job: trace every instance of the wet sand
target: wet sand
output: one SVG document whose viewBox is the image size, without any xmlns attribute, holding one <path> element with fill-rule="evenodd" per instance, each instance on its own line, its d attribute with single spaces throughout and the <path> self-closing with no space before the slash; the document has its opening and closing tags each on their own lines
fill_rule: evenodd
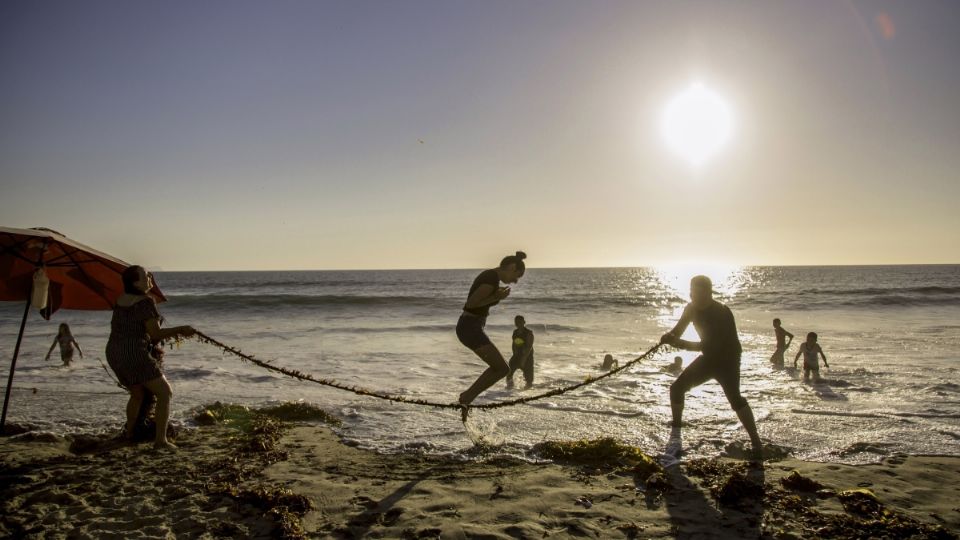
<svg viewBox="0 0 960 540">
<path fill-rule="evenodd" d="M 261 440 L 237 435 L 238 431 L 219 424 L 181 431 L 177 441 L 181 449 L 175 453 L 153 451 L 149 445 L 89 439 L 77 442 L 51 436 L 31 434 L 0 438 L 1 536 L 43 538 L 381 537 L 386 538 L 532 538 L 581 536 L 599 538 L 861 538 L 876 537 L 955 538 L 960 526 L 960 459 L 949 457 L 893 457 L 877 465 L 851 466 L 784 459 L 759 466 L 727 458 L 687 461 L 651 478 L 649 472 L 635 473 L 628 463 L 536 463 L 477 455 L 478 461 L 467 462 L 412 454 L 384 455 L 344 445 L 326 425 L 291 424 Z M 796 472 L 799 476 L 785 486 L 780 480 Z M 877 499 L 851 491 L 868 489 Z"/>
</svg>

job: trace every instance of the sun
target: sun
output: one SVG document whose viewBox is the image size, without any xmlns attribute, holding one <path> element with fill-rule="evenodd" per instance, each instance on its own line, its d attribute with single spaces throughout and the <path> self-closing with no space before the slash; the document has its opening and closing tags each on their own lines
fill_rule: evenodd
<svg viewBox="0 0 960 540">
<path fill-rule="evenodd" d="M 696 83 L 671 99 L 664 109 L 661 119 L 662 134 L 669 148 L 694 166 L 700 165 L 718 153 L 732 136 L 733 120 L 729 106 L 720 96 L 702 84 Z"/>
</svg>

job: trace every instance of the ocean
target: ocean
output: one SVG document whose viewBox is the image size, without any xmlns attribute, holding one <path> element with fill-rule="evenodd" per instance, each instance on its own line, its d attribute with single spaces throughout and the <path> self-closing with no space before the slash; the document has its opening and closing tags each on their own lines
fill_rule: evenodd
<svg viewBox="0 0 960 540">
<path fill-rule="evenodd" d="M 508 298 L 492 309 L 486 332 L 508 358 L 514 315 L 523 314 L 535 335 L 536 374 L 533 389 L 507 390 L 502 381 L 479 397 L 477 404 L 526 396 L 600 375 L 600 360 L 609 352 L 622 363 L 642 354 L 673 326 L 688 298 L 688 277 L 701 272 L 713 277 L 719 300 L 733 309 L 743 346 L 740 387 L 754 410 L 762 437 L 802 459 L 849 463 L 875 462 L 894 453 L 960 455 L 960 385 L 957 360 L 960 347 L 960 265 L 915 266 L 602 268 L 596 269 L 530 269 Z M 453 331 L 469 286 L 479 269 L 467 270 L 211 272 L 157 272 L 156 280 L 170 301 L 158 306 L 168 325 L 189 324 L 219 340 L 275 364 L 363 388 L 432 401 L 453 402 L 486 366 L 458 342 Z M 520 406 L 472 413 L 466 430 L 457 412 L 392 403 L 290 379 L 264 370 L 197 341 L 187 341 L 166 351 L 165 372 L 174 390 L 173 419 L 188 424 L 195 408 L 216 401 L 254 405 L 303 399 L 342 418 L 341 436 L 352 444 L 381 451 L 469 455 L 478 440 L 506 454 L 520 455 L 537 442 L 611 436 L 659 455 L 669 442 L 669 386 L 676 378 L 660 369 L 679 354 L 687 366 L 697 355 L 691 352 L 663 352 L 617 375 L 574 392 Z M 119 428 L 126 398 L 101 365 L 109 330 L 110 312 L 60 311 L 48 322 L 31 312 L 16 371 L 8 419 L 58 433 Z M 716 382 L 708 382 L 687 395 L 683 441 L 686 457 L 716 456 L 729 442 L 748 440 Z M 821 370 L 825 384 L 804 384 L 792 370 L 775 369 L 769 362 L 775 343 L 771 321 L 777 316 L 796 337 L 786 356 L 788 367 L 808 331 L 816 331 L 831 368 Z M 0 303 L 0 369 L 7 374 L 23 309 L 22 303 Z M 48 362 L 43 359 L 61 322 L 69 323 L 86 356 L 63 368 L 56 349 Z M 696 340 L 692 327 L 685 336 Z"/>
</svg>

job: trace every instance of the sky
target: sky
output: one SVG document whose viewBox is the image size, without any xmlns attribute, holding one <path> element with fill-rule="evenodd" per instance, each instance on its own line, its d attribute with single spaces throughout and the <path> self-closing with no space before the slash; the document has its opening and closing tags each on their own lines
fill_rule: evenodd
<svg viewBox="0 0 960 540">
<path fill-rule="evenodd" d="M 476 1 L 43 1 L 14 0 L 0 3 L 0 227 L 49 227 L 126 261 L 164 270 L 483 268 L 520 249 L 531 267 L 653 266 L 671 264 L 794 265 L 960 263 L 960 61 L 960 2 L 942 1 Z M 733 120 L 730 138 L 712 158 L 694 166 L 669 149 L 661 132 L 663 111 L 672 98 L 698 82 L 724 101 Z"/>
</svg>

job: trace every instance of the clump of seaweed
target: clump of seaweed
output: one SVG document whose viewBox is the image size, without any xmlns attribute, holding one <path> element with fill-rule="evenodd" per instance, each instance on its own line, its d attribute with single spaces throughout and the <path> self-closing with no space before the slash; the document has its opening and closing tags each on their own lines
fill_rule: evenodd
<svg viewBox="0 0 960 540">
<path fill-rule="evenodd" d="M 791 514 L 801 519 L 805 537 L 828 538 L 843 540 L 871 540 L 875 538 L 910 538 L 916 540 L 956 540 L 958 536 L 939 525 L 924 524 L 904 514 L 885 508 L 869 490 L 849 490 L 840 492 L 837 496 L 848 513 L 844 514 L 824 513 L 817 509 L 815 498 L 801 496 L 778 489 L 771 489 L 766 495 L 765 501 L 768 513 L 772 516 L 784 516 L 787 520 Z"/>
<path fill-rule="evenodd" d="M 627 469 L 632 472 L 645 477 L 655 473 L 662 473 L 663 469 L 657 461 L 636 447 L 624 444 L 613 438 L 585 439 L 574 441 L 548 441 L 534 445 L 531 452 L 549 460 L 565 463 L 594 466 L 606 466 L 618 469 Z"/>
<path fill-rule="evenodd" d="M 194 414 L 194 420 L 201 425 L 206 425 L 221 424 L 244 431 L 248 429 L 253 413 L 248 407 L 234 404 L 224 404 L 218 401 L 211 405 L 204 407 Z"/>
<path fill-rule="evenodd" d="M 194 415 L 194 421 L 200 425 L 208 425 L 221 424 L 241 430 L 246 431 L 250 430 L 252 418 L 258 414 L 266 415 L 281 421 L 315 421 L 336 426 L 341 425 L 341 421 L 332 415 L 316 406 L 302 402 L 286 402 L 278 405 L 254 409 L 241 405 L 216 403 L 202 407 Z"/>
<path fill-rule="evenodd" d="M 884 506 L 870 490 L 861 488 L 841 491 L 836 495 L 846 511 L 855 514 L 867 516 L 878 514 L 885 513 Z"/>
<path fill-rule="evenodd" d="M 867 540 L 877 538 L 908 538 L 916 540 L 955 540 L 957 536 L 943 527 L 924 524 L 916 520 L 899 513 L 889 512 L 885 515 L 869 519 L 861 519 L 848 515 L 826 515 L 818 513 L 818 526 L 814 531 L 817 537 L 826 538 L 834 538 L 844 540 Z"/>
<path fill-rule="evenodd" d="M 242 447 L 250 451 L 255 452 L 267 453 L 276 451 L 276 446 L 280 439 L 285 427 L 281 421 L 266 415 L 260 414 L 256 414 L 250 419 L 249 428 L 241 439 Z"/>
<path fill-rule="evenodd" d="M 741 472 L 745 470 L 745 466 L 741 463 L 726 463 L 716 459 L 699 458 L 701 459 L 692 459 L 683 465 L 684 470 L 692 476 L 711 479 L 736 472 Z"/>
<path fill-rule="evenodd" d="M 752 480 L 740 471 L 735 471 L 723 480 L 712 485 L 710 489 L 711 493 L 717 501 L 726 506 L 732 507 L 749 505 L 750 504 L 761 502 L 764 498 L 765 490 L 763 483 Z"/>
<path fill-rule="evenodd" d="M 807 492 L 814 493 L 826 488 L 824 485 L 810 478 L 801 475 L 798 471 L 794 470 L 788 475 L 780 479 L 780 484 L 786 489 L 793 491 Z"/>
<path fill-rule="evenodd" d="M 260 408 L 258 412 L 265 414 L 284 421 L 313 421 L 322 422 L 329 425 L 339 426 L 343 423 L 337 418 L 316 406 L 303 402 L 286 402 L 275 406 Z"/>
<path fill-rule="evenodd" d="M 628 539 L 633 539 L 638 537 L 644 531 L 645 527 L 634 522 L 629 522 L 617 526 L 616 529 L 623 533 Z"/>
<path fill-rule="evenodd" d="M 279 529 L 279 538 L 298 540 L 306 537 L 300 518 L 314 508 L 312 502 L 305 497 L 294 493 L 290 490 L 283 487 L 259 485 L 252 488 L 241 488 L 237 486 L 221 485 L 214 493 L 226 495 L 240 502 L 263 510 L 263 515 L 271 518 Z"/>
</svg>

